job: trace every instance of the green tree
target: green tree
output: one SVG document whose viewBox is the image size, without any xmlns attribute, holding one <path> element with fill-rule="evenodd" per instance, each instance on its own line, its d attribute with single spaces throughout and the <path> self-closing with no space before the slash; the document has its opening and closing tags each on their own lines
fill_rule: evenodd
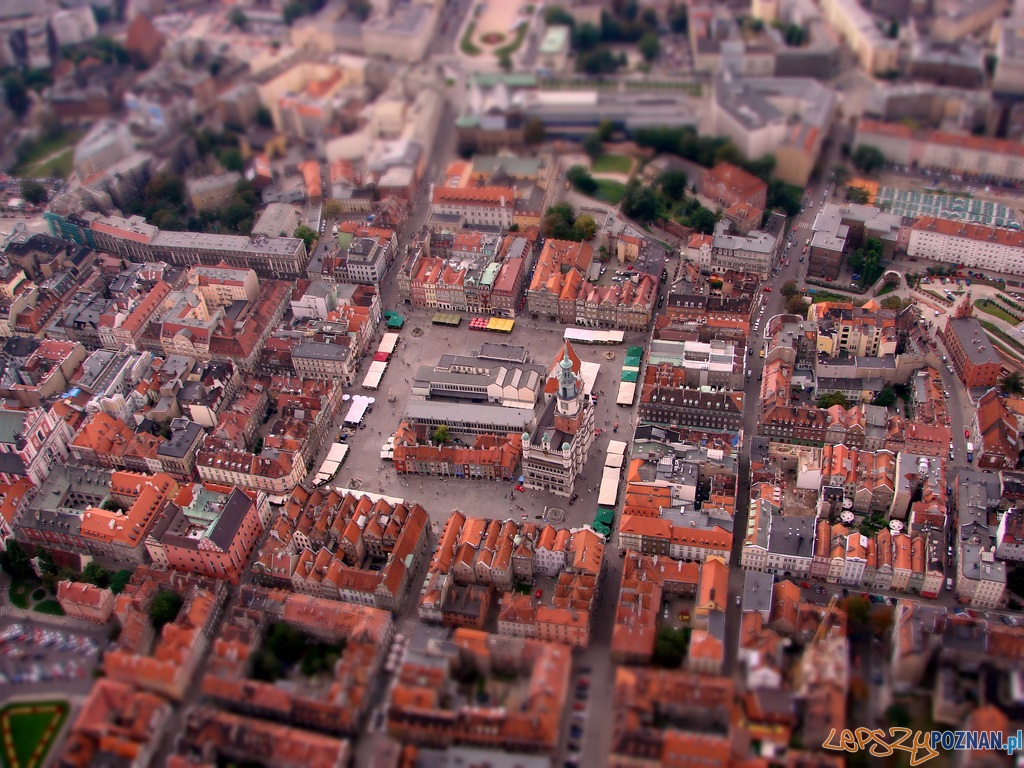
<svg viewBox="0 0 1024 768">
<path fill-rule="evenodd" d="M 278 623 L 273 625 L 267 637 L 266 646 L 276 659 L 287 665 L 291 665 L 300 660 L 305 650 L 308 641 L 303 633 L 283 623 Z"/>
<path fill-rule="evenodd" d="M 250 662 L 250 669 L 252 677 L 257 680 L 270 683 L 275 682 L 280 679 L 284 672 L 282 663 L 272 653 L 265 649 L 261 648 L 256 651 L 252 656 Z"/>
<path fill-rule="evenodd" d="M 545 137 L 545 127 L 543 122 L 537 118 L 530 118 L 526 123 L 524 127 L 524 139 L 527 144 L 531 146 L 538 146 L 544 143 Z"/>
<path fill-rule="evenodd" d="M 30 100 L 24 79 L 19 72 L 10 72 L 4 79 L 4 88 L 7 106 L 18 116 L 21 117 L 27 113 L 30 105 Z"/>
<path fill-rule="evenodd" d="M 895 40 L 899 38 L 900 25 L 898 19 L 891 19 L 887 31 L 887 38 Z"/>
<path fill-rule="evenodd" d="M 575 50 L 582 53 L 592 51 L 598 46 L 601 41 L 601 30 L 593 24 L 586 22 L 575 28 L 572 34 L 572 43 Z"/>
<path fill-rule="evenodd" d="M 871 608 L 871 604 L 868 599 L 858 595 L 849 597 L 842 600 L 839 604 L 842 609 L 846 613 L 848 634 L 851 636 L 858 636 L 867 628 L 870 618 Z"/>
<path fill-rule="evenodd" d="M 577 65 L 580 70 L 590 75 L 597 75 L 610 74 L 615 72 L 626 63 L 624 54 L 620 57 L 615 55 L 606 48 L 598 48 L 598 49 L 586 52 L 581 52 L 577 60 Z"/>
<path fill-rule="evenodd" d="M 244 170 L 244 160 L 240 150 L 237 148 L 228 148 L 220 153 L 218 159 L 220 163 L 226 170 L 240 172 Z"/>
<path fill-rule="evenodd" d="M 293 237 L 301 239 L 305 242 L 307 251 L 311 251 L 315 240 L 317 239 L 317 232 L 305 225 L 299 225 L 293 233 Z"/>
<path fill-rule="evenodd" d="M 670 28 L 674 34 L 685 34 L 688 29 L 688 14 L 687 5 L 683 2 L 681 2 L 669 12 L 668 19 Z"/>
<path fill-rule="evenodd" d="M 665 197 L 673 201 L 683 200 L 688 186 L 688 179 L 687 175 L 684 171 L 676 170 L 665 170 L 656 178 L 655 183 L 661 190 Z"/>
<path fill-rule="evenodd" d="M 22 545 L 13 538 L 8 538 L 5 543 L 5 549 L 0 555 L 0 569 L 10 576 L 17 578 L 27 578 L 34 579 L 36 574 L 29 557 Z"/>
<path fill-rule="evenodd" d="M 913 721 L 912 715 L 905 705 L 901 703 L 894 703 L 887 708 L 885 714 L 890 727 L 896 727 L 909 728 Z"/>
<path fill-rule="evenodd" d="M 800 212 L 802 203 L 802 190 L 797 186 L 787 184 L 778 179 L 771 179 L 768 183 L 767 210 L 781 210 L 789 217 L 795 216 Z"/>
<path fill-rule="evenodd" d="M 678 668 L 686 654 L 689 645 L 690 633 L 688 629 L 674 629 L 668 626 L 657 629 L 652 657 L 652 663 L 658 667 L 667 668 Z"/>
<path fill-rule="evenodd" d="M 820 395 L 817 401 L 818 408 L 829 408 L 835 405 L 841 405 L 844 409 L 850 407 L 849 399 L 841 392 L 831 392 Z"/>
<path fill-rule="evenodd" d="M 646 61 L 650 62 L 657 58 L 660 51 L 660 43 L 656 33 L 650 32 L 644 35 L 640 40 L 638 44 L 639 50 Z"/>
<path fill-rule="evenodd" d="M 872 404 L 882 407 L 888 408 L 894 406 L 896 403 L 897 399 L 895 391 L 891 386 L 885 386 L 882 390 L 878 392 L 872 400 Z"/>
<path fill-rule="evenodd" d="M 229 23 L 243 30 L 247 28 L 248 22 L 248 18 L 242 9 L 236 6 L 229 12 L 228 19 Z"/>
<path fill-rule="evenodd" d="M 566 175 L 567 179 L 576 189 L 585 194 L 591 194 L 598 189 L 598 184 L 583 165 L 574 165 L 568 170 Z"/>
<path fill-rule="evenodd" d="M 885 155 L 877 148 L 870 145 L 859 145 L 852 151 L 851 160 L 855 168 L 866 173 L 870 173 L 883 166 L 885 162 Z"/>
<path fill-rule="evenodd" d="M 837 186 L 842 186 L 850 179 L 851 175 L 849 170 L 845 165 L 839 164 L 833 167 L 832 174 L 833 177 Z"/>
<path fill-rule="evenodd" d="M 101 565 L 95 561 L 91 561 L 83 570 L 79 580 L 104 588 L 110 585 L 110 573 Z"/>
<path fill-rule="evenodd" d="M 37 182 L 29 180 L 24 180 L 21 184 L 21 193 L 23 198 L 31 205 L 41 205 L 48 201 L 48 193 L 45 187 L 41 184 Z"/>
<path fill-rule="evenodd" d="M 990 78 L 994 76 L 998 62 L 998 57 L 994 54 L 987 54 L 984 61 L 986 72 Z"/>
<path fill-rule="evenodd" d="M 131 577 L 132 573 L 128 570 L 120 570 L 111 576 L 109 586 L 109 587 L 113 593 L 118 594 L 122 593 L 124 589 Z"/>
<path fill-rule="evenodd" d="M 176 593 L 169 590 L 160 590 L 151 604 L 149 612 L 150 621 L 155 630 L 159 633 L 163 626 L 175 620 L 183 604 L 182 598 Z"/>
<path fill-rule="evenodd" d="M 508 50 L 500 50 L 498 57 L 498 62 L 500 67 L 506 72 L 512 71 L 513 63 L 511 55 Z"/>
<path fill-rule="evenodd" d="M 881 241 L 875 238 L 869 238 L 862 247 L 855 250 L 847 258 L 848 265 L 854 272 L 860 274 L 860 284 L 864 286 L 873 284 L 884 273 L 884 267 L 882 263 L 882 246 Z"/>
<path fill-rule="evenodd" d="M 806 314 L 807 306 L 807 299 L 802 293 L 796 293 L 796 294 L 789 296 L 786 303 L 786 313 L 803 316 Z"/>
<path fill-rule="evenodd" d="M 544 14 L 544 21 L 547 26 L 557 25 L 574 26 L 575 22 L 574 18 L 563 6 L 556 5 L 546 7 Z"/>
<path fill-rule="evenodd" d="M 591 132 L 585 137 L 582 143 L 583 151 L 593 160 L 597 159 L 603 152 L 603 142 L 597 132 Z"/>
<path fill-rule="evenodd" d="M 696 231 L 702 234 L 712 234 L 717 220 L 716 215 L 708 208 L 700 206 L 688 217 L 688 225 Z"/>
<path fill-rule="evenodd" d="M 779 292 L 787 299 L 793 296 L 801 293 L 801 292 L 795 280 L 789 280 L 784 283 Z"/>
<path fill-rule="evenodd" d="M 448 443 L 451 439 L 450 428 L 446 425 L 441 424 L 432 433 L 433 440 L 437 443 L 442 445 Z"/>
<path fill-rule="evenodd" d="M 869 192 L 863 188 L 855 186 L 846 187 L 845 196 L 846 201 L 858 204 L 866 204 L 869 202 L 870 196 Z"/>
<path fill-rule="evenodd" d="M 595 237 L 597 230 L 597 225 L 593 217 L 588 214 L 583 214 L 577 218 L 573 225 L 573 235 L 572 239 L 582 242 L 589 241 Z"/>
<path fill-rule="evenodd" d="M 157 174 L 147 184 L 144 190 L 144 197 L 147 206 L 154 208 L 167 205 L 177 208 L 184 206 L 185 192 L 184 180 L 176 174 L 166 172 Z"/>
<path fill-rule="evenodd" d="M 341 203 L 337 200 L 332 198 L 325 201 L 322 211 L 323 218 L 331 220 L 338 220 L 344 213 Z"/>
<path fill-rule="evenodd" d="M 604 120 L 599 123 L 596 132 L 602 142 L 609 142 L 614 134 L 615 126 L 611 120 Z"/>
<path fill-rule="evenodd" d="M 364 22 L 369 18 L 372 12 L 372 3 L 368 0 L 349 0 L 349 10 L 359 22 Z"/>
<path fill-rule="evenodd" d="M 268 129 L 273 127 L 273 120 L 271 111 L 267 108 L 261 105 L 257 110 L 255 116 L 255 121 L 257 126 Z"/>
<path fill-rule="evenodd" d="M 649 222 L 658 215 L 659 204 L 656 194 L 651 187 L 642 185 L 635 177 L 628 182 L 621 203 L 621 210 L 627 216 L 643 222 Z"/>
<path fill-rule="evenodd" d="M 1013 370 L 1000 380 L 999 384 L 1000 388 L 1005 394 L 1013 396 L 1024 394 L 1024 377 L 1019 370 Z"/>
<path fill-rule="evenodd" d="M 282 18 L 285 24 L 289 26 L 297 19 L 305 14 L 305 9 L 302 3 L 297 0 L 293 0 L 285 5 L 282 11 Z"/>
<path fill-rule="evenodd" d="M 563 202 L 550 207 L 542 221 L 542 232 L 546 238 L 550 238 L 567 240 L 572 239 L 572 228 L 576 218 L 576 214 L 571 204 Z"/>
</svg>

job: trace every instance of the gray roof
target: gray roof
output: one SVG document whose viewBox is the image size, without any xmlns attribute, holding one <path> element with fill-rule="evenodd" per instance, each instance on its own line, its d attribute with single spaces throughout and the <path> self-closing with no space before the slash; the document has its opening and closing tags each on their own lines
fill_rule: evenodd
<svg viewBox="0 0 1024 768">
<path fill-rule="evenodd" d="M 188 454 L 203 431 L 200 425 L 187 419 L 175 419 L 172 423 L 172 434 L 170 440 L 160 446 L 157 452 L 158 456 L 164 456 L 172 458 L 182 458 Z"/>
<path fill-rule="evenodd" d="M 768 548 L 770 552 L 793 557 L 812 557 L 816 520 L 815 516 L 786 516 L 774 515 L 771 520 Z"/>
<path fill-rule="evenodd" d="M 343 346 L 327 342 L 304 342 L 295 346 L 292 351 L 292 358 L 297 358 L 342 361 L 346 360 L 350 353 L 348 348 Z"/>
<path fill-rule="evenodd" d="M 812 78 L 738 78 L 726 73 L 718 76 L 714 84 L 714 95 L 717 105 L 748 130 L 755 130 L 776 122 L 788 122 L 795 108 L 802 123 L 821 129 L 826 128 L 836 98 L 831 90 Z M 797 104 L 786 111 L 776 105 L 777 100 Z"/>
<path fill-rule="evenodd" d="M 757 611 L 766 613 L 770 611 L 774 579 L 772 574 L 747 570 L 744 575 L 742 606 L 743 611 Z"/>
<path fill-rule="evenodd" d="M 9 444 L 15 444 L 23 429 L 27 415 L 27 411 L 18 411 L 14 410 L 0 409 L 0 443 Z"/>
<path fill-rule="evenodd" d="M 970 363 L 977 366 L 988 364 L 1001 365 L 1001 360 L 990 342 L 981 322 L 976 317 L 967 317 L 965 318 L 954 318 L 949 321 L 948 327 L 957 337 Z"/>
<path fill-rule="evenodd" d="M 525 363 L 528 358 L 528 352 L 526 347 L 511 345 L 502 343 L 482 342 L 477 358 L 483 359 L 514 363 Z"/>
<path fill-rule="evenodd" d="M 437 420 L 444 422 L 453 427 L 469 423 L 493 426 L 496 431 L 523 433 L 535 418 L 533 409 L 510 408 L 495 405 L 471 404 L 460 402 L 453 402 L 418 400 L 413 399 L 407 402 L 404 415 L 414 421 Z"/>
<path fill-rule="evenodd" d="M 227 551 L 234 539 L 246 516 L 253 505 L 252 499 L 239 489 L 235 487 L 228 497 L 210 535 L 210 541 L 215 544 L 223 551 Z"/>
</svg>

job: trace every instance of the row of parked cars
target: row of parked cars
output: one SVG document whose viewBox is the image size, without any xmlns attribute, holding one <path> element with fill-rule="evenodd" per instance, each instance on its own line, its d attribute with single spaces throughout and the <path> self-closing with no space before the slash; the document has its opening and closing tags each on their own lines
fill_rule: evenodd
<svg viewBox="0 0 1024 768">
<path fill-rule="evenodd" d="M 49 629 L 26 627 L 20 624 L 13 624 L 0 633 L 0 646 L 4 649 L 0 652 L 6 657 L 17 657 L 8 654 L 27 653 L 18 645 L 35 645 L 45 648 L 54 648 L 67 652 L 74 652 L 89 656 L 95 656 L 99 650 L 99 643 L 94 639 L 82 636 Z"/>
<path fill-rule="evenodd" d="M 88 674 L 88 670 L 84 663 L 75 661 L 46 664 L 40 662 L 5 673 L 0 671 L 0 685 L 36 683 L 77 679 L 83 678 Z"/>
</svg>

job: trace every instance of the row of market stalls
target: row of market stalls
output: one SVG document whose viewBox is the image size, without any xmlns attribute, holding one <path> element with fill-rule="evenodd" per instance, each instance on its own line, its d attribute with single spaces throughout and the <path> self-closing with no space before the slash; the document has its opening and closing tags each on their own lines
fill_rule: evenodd
<svg viewBox="0 0 1024 768">
<path fill-rule="evenodd" d="M 385 333 L 375 354 L 362 384 L 363 388 L 371 390 L 379 389 L 384 374 L 399 342 L 399 333 Z"/>
<path fill-rule="evenodd" d="M 635 400 L 643 354 L 642 347 L 636 345 L 628 347 L 620 376 L 620 384 L 616 400 L 616 404 L 620 406 L 631 406 Z"/>
<path fill-rule="evenodd" d="M 624 340 L 624 332 L 615 330 L 601 330 L 571 327 L 572 328 L 566 328 L 563 335 L 564 339 L 572 343 L 587 344 L 610 345 L 621 344 Z"/>
<path fill-rule="evenodd" d="M 606 454 L 598 498 L 598 508 L 593 524 L 594 530 L 606 536 L 611 534 L 614 522 L 615 509 L 621 477 L 626 458 L 627 442 L 611 440 Z"/>
<path fill-rule="evenodd" d="M 481 330 L 507 333 L 511 333 L 515 325 L 515 321 L 511 319 L 492 317 L 476 317 L 470 320 L 470 330 Z"/>
<path fill-rule="evenodd" d="M 349 450 L 349 446 L 343 443 L 333 443 L 314 480 L 314 486 L 319 487 L 329 482 L 336 474 L 347 457 Z"/>
</svg>

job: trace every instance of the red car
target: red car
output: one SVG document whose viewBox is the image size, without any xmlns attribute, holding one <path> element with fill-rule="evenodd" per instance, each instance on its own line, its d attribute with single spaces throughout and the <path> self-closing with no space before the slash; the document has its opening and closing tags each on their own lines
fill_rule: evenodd
<svg viewBox="0 0 1024 768">
<path fill-rule="evenodd" d="M 770 286 L 766 286 L 764 289 L 765 294 L 766 293 L 768 293 L 772 292 L 772 288 Z"/>
<path fill-rule="evenodd" d="M 969 439 L 970 437 L 970 433 L 968 429 L 964 429 L 965 439 Z"/>
<path fill-rule="evenodd" d="M 542 589 L 537 589 L 535 593 L 535 598 L 539 599 L 543 597 L 543 593 Z"/>
</svg>

